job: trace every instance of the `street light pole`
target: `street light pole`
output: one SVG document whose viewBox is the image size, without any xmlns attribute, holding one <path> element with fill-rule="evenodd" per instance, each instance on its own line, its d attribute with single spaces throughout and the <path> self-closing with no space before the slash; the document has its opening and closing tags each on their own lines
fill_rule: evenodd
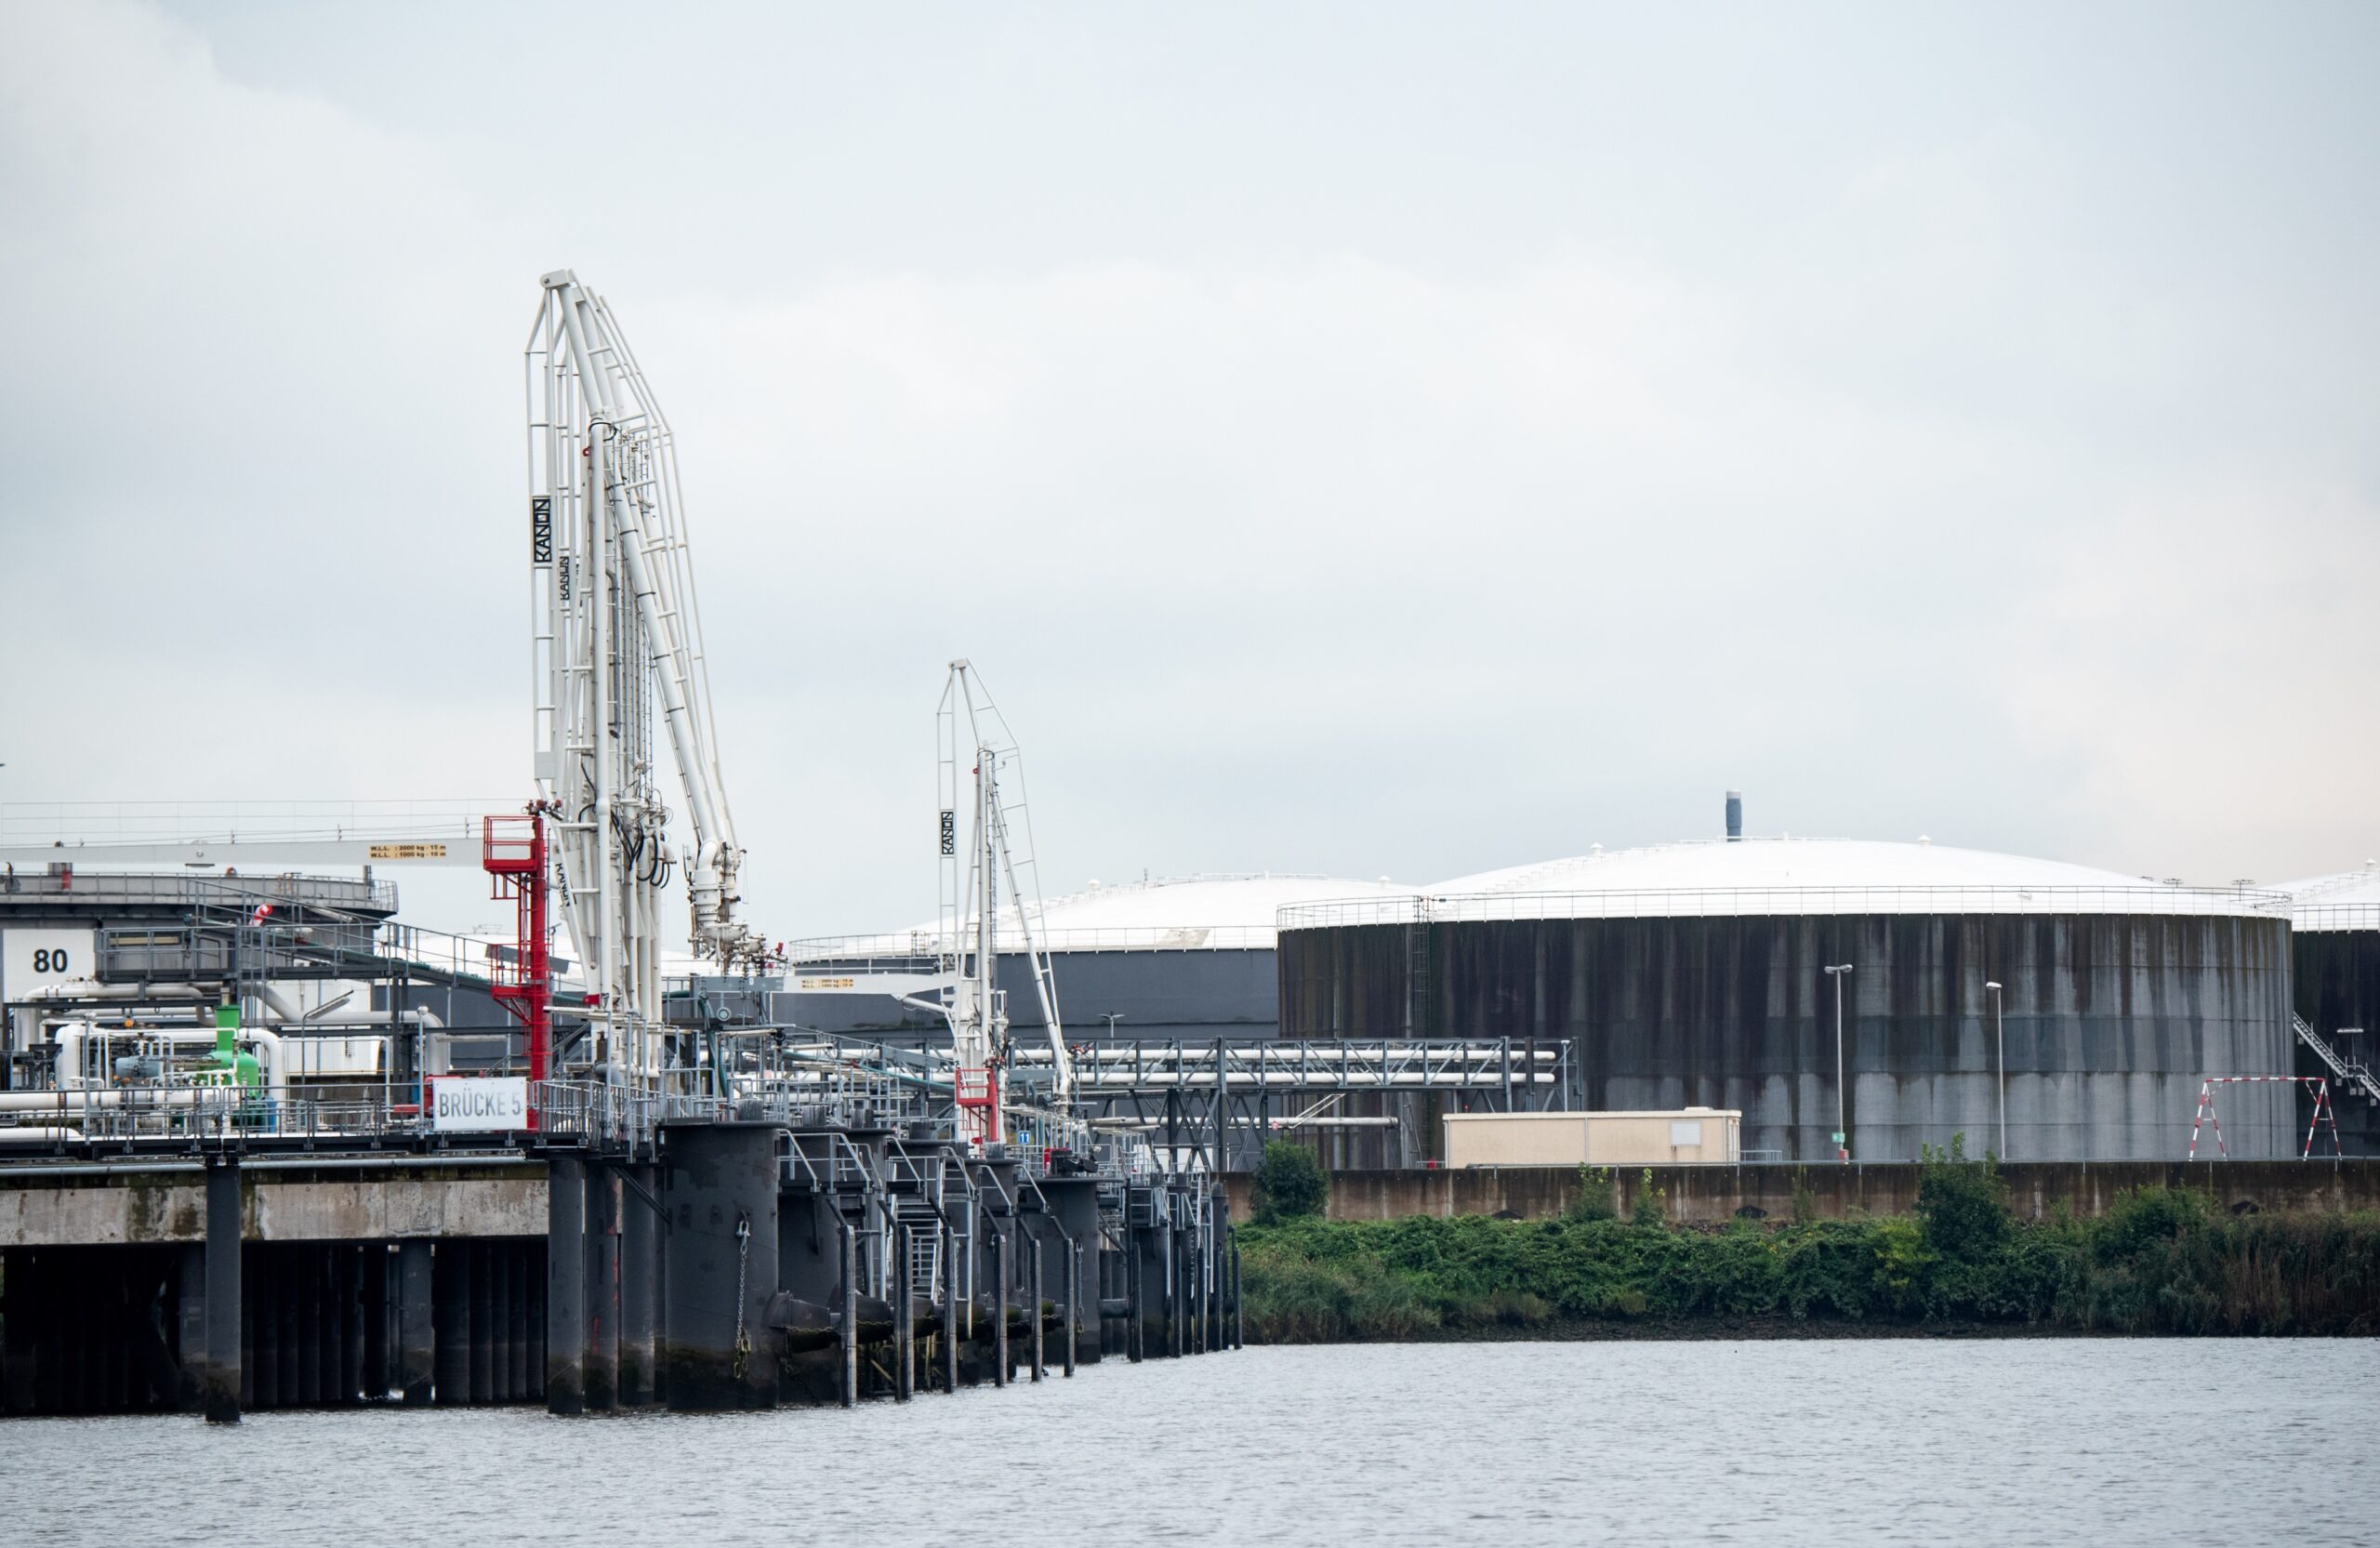
<svg viewBox="0 0 2380 1548">
<path fill-rule="evenodd" d="M 1846 1092 L 1844 1080 L 1844 976 L 1853 970 L 1854 964 L 1826 965 L 1823 971 L 1834 981 L 1836 1006 L 1838 1126 L 1835 1134 L 1839 1162 L 1849 1161 Z"/>
<path fill-rule="evenodd" d="M 1992 995 L 1994 1014 L 1999 1114 L 2000 1161 L 2008 1161 L 2007 1121 L 2005 1080 L 2004 1039 L 2002 995 L 2003 984 L 1988 980 L 1984 987 Z"/>
</svg>

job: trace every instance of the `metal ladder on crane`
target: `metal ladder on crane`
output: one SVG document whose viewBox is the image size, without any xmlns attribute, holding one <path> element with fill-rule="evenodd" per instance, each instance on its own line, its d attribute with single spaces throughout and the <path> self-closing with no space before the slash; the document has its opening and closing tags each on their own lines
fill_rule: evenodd
<svg viewBox="0 0 2380 1548">
<path fill-rule="evenodd" d="M 2357 1092 L 2372 1104 L 2380 1105 L 2380 1080 L 2366 1063 L 2345 1054 L 2315 1030 L 2303 1017 L 2293 1014 L 2293 1022 L 2298 1040 L 2316 1053 L 2340 1085 Z"/>
</svg>

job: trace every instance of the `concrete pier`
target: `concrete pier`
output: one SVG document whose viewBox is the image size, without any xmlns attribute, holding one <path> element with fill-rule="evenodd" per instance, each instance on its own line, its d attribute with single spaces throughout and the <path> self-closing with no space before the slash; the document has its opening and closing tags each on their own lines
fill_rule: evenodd
<svg viewBox="0 0 2380 1548">
<path fill-rule="evenodd" d="M 613 1403 L 709 1409 L 859 1401 L 1049 1375 L 1102 1353 L 1223 1347 L 1236 1290 L 1219 1242 L 1171 1225 L 1195 1215 L 1182 1182 L 1133 1183 L 1130 1229 L 1116 1215 L 1115 1174 L 1029 1174 L 1006 1156 L 973 1162 L 949 1139 L 886 1130 L 827 1131 L 773 1122 L 690 1122 L 663 1129 L 653 1150 L 538 1143 L 529 1153 L 384 1155 L 173 1151 L 62 1164 L 0 1166 L 0 1412 L 59 1414 L 198 1411 L 225 1422 L 258 1410 L 384 1403 L 450 1406 L 544 1403 L 556 1413 L 586 1412 L 609 1386 Z"/>
</svg>

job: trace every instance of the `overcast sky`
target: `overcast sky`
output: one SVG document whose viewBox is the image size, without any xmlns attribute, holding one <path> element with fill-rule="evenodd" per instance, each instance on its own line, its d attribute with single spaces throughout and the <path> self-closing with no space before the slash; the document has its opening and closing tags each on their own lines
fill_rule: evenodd
<svg viewBox="0 0 2380 1548">
<path fill-rule="evenodd" d="M 1862 7 L 543 7 L 0 2 L 0 528 L 6 558 L 0 799 L 524 797 L 530 788 L 521 358 L 544 270 L 568 265 L 610 298 L 677 425 L 727 767 L 756 923 L 779 937 L 892 925 L 932 914 L 932 710 L 951 655 L 977 661 L 1025 745 L 1046 882 L 1267 868 L 1414 880 L 1718 829 L 1722 790 L 1745 788 L 1752 829 L 1960 842 L 2206 881 L 2325 872 L 2380 853 L 2373 695 L 2380 570 L 2380 9 L 2365 5 Z"/>
</svg>

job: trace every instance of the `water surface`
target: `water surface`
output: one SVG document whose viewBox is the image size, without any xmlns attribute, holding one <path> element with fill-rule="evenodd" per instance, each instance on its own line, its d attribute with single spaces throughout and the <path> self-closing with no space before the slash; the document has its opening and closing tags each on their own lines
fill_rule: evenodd
<svg viewBox="0 0 2380 1548">
<path fill-rule="evenodd" d="M 1255 1349 L 1179 1361 L 1087 1368 L 1076 1378 L 843 1410 L 558 1420 L 526 1409 L 258 1415 L 229 1431 L 174 1417 L 0 1422 L 0 1540 L 12 1543 L 443 1545 L 521 1541 L 733 1544 L 1087 1543 L 1568 1544 L 1587 1541 L 1793 1543 L 2370 1543 L 2380 1531 L 2357 1466 L 2380 1367 L 2380 1345 L 2370 1342 L 2048 1340 L 1551 1343 Z"/>
</svg>

